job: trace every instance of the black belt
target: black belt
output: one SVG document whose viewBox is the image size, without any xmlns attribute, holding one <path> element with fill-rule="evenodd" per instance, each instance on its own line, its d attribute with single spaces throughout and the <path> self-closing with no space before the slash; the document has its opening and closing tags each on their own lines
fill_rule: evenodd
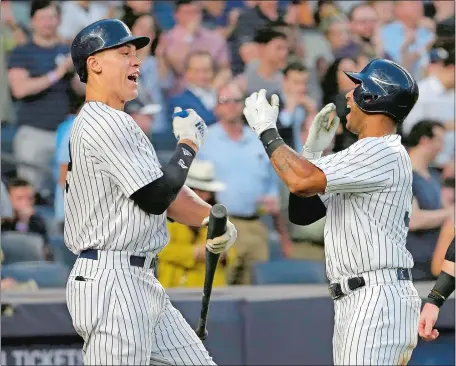
<svg viewBox="0 0 456 366">
<path fill-rule="evenodd" d="M 98 260 L 98 252 L 100 251 L 93 249 L 87 249 L 89 250 L 82 250 L 79 256 L 81 258 L 91 259 L 94 260 Z M 130 263 L 130 265 L 143 268 L 146 260 L 146 257 L 131 255 L 129 259 Z M 154 268 L 155 264 L 155 258 L 156 260 L 155 256 L 152 260 L 149 268 Z"/>
<path fill-rule="evenodd" d="M 329 292 L 333 300 L 339 299 L 346 295 L 343 291 L 340 283 L 333 283 L 329 285 Z M 362 277 L 353 277 L 347 280 L 348 288 L 352 291 L 365 286 L 365 279 Z M 396 269 L 397 275 L 397 280 L 411 280 L 412 278 L 410 269 L 400 268 Z"/>
<path fill-rule="evenodd" d="M 257 215 L 249 216 L 241 216 L 231 215 L 230 217 L 234 218 L 234 219 L 250 221 L 258 220 L 261 218 Z"/>
</svg>

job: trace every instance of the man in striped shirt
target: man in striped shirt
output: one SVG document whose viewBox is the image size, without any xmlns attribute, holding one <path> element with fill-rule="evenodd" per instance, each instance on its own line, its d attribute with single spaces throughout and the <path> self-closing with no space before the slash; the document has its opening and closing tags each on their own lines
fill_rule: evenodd
<svg viewBox="0 0 456 366">
<path fill-rule="evenodd" d="M 271 98 L 271 106 L 265 98 L 265 89 L 246 98 L 244 113 L 249 124 L 262 141 L 275 170 L 290 190 L 290 220 L 296 224 L 307 225 L 326 215 L 324 235 L 327 273 L 330 283 L 329 290 L 334 300 L 335 322 L 333 341 L 333 358 L 336 365 L 364 365 L 381 364 L 402 365 L 407 363 L 416 344 L 419 314 L 421 301 L 411 281 L 412 256 L 405 247 L 412 202 L 412 171 L 409 157 L 395 129 L 410 112 L 418 97 L 418 87 L 411 75 L 399 65 L 383 59 L 375 59 L 359 73 L 345 72 L 357 87 L 346 95 L 348 109 L 347 128 L 358 136 L 358 141 L 346 149 L 335 154 L 321 157 L 321 153 L 331 142 L 339 123 L 334 104 L 327 105 L 317 115 L 312 123 L 307 140 L 301 154 L 296 153 L 284 143 L 276 129 L 279 101 L 276 95 Z"/>
<path fill-rule="evenodd" d="M 182 111 L 178 107 L 173 122 L 173 129 L 178 142 L 175 152 L 167 165 L 161 166 L 151 143 L 144 133 L 131 117 L 123 111 L 125 103 L 137 97 L 138 79 L 140 62 L 136 52 L 150 41 L 148 37 L 133 37 L 126 25 L 119 20 L 105 19 L 88 26 L 77 35 L 72 44 L 72 58 L 80 79 L 87 84 L 86 101 L 75 120 L 71 132 L 69 147 L 70 156 L 65 191 L 65 243 L 72 252 L 79 255 L 69 277 L 67 287 L 67 304 L 75 329 L 84 340 L 83 355 L 85 365 L 167 365 L 174 364 L 197 365 L 215 365 L 204 346 L 178 310 L 173 307 L 167 295 L 155 276 L 154 265 L 156 256 L 168 243 L 167 217 L 183 224 L 198 227 L 207 225 L 211 207 L 184 185 L 189 169 L 207 130 L 205 123 L 193 110 Z M 213 253 L 222 253 L 236 241 L 237 231 L 229 220 L 225 234 L 208 241 L 205 247 Z"/>
</svg>

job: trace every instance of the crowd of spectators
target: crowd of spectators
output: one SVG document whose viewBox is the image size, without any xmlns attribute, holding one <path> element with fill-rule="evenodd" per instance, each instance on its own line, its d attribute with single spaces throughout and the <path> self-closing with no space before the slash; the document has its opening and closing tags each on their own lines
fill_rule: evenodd
<svg viewBox="0 0 456 366">
<path fill-rule="evenodd" d="M 12 203 L 13 215 L 2 221 L 2 231 L 36 232 L 47 241 L 50 236 L 61 235 L 63 228 L 63 196 L 68 159 L 68 143 L 73 121 L 84 100 L 85 86 L 75 73 L 69 53 L 72 40 L 79 30 L 96 20 L 113 17 L 123 20 L 135 35 L 146 35 L 153 41 L 137 53 L 142 62 L 138 97 L 124 107 L 151 140 L 161 159 L 176 145 L 172 133 L 171 116 L 175 106 L 194 109 L 207 122 L 209 133 L 192 171 L 197 181 L 209 174 L 218 189 L 193 188 L 208 201 L 224 203 L 240 233 L 236 250 L 224 259 L 224 279 L 216 282 L 221 285 L 251 283 L 253 263 L 272 259 L 271 239 L 274 233 L 279 239 L 278 250 L 285 258 L 307 258 L 310 245 L 323 256 L 322 224 L 317 223 L 308 228 L 296 227 L 287 221 L 288 192 L 274 172 L 260 142 L 245 124 L 242 112 L 245 96 L 262 88 L 281 97 L 278 127 L 281 135 L 292 148 L 300 150 L 313 117 L 326 103 L 335 103 L 342 123 L 327 154 L 339 151 L 351 145 L 357 138 L 345 128 L 346 93 L 355 86 L 342 71 L 360 71 L 372 58 L 383 57 L 401 64 L 419 81 L 420 97 L 415 107 L 398 131 L 410 153 L 413 170 L 413 208 L 407 245 L 416 260 L 415 280 L 427 280 L 436 277 L 446 243 L 444 238 L 454 236 L 455 95 L 454 2 L 433 0 L 391 1 L 282 0 L 172 1 L 61 1 L 35 0 L 31 1 L 2 1 L 0 73 L 3 83 L 0 105 L 2 128 L 2 178 Z M 171 243 L 163 253 L 163 280 L 167 286 L 200 286 L 203 255 L 201 244 L 204 232 L 170 223 Z M 46 258 L 54 259 L 50 250 Z"/>
</svg>

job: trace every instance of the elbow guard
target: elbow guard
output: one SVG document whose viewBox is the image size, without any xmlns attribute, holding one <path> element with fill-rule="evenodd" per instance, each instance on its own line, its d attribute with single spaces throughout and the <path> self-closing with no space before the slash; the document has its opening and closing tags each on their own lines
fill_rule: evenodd
<svg viewBox="0 0 456 366">
<path fill-rule="evenodd" d="M 309 225 L 323 218 L 326 214 L 326 208 L 318 195 L 307 197 L 301 197 L 290 193 L 289 200 L 289 219 L 293 224 L 298 225 Z"/>
<path fill-rule="evenodd" d="M 446 260 L 450 261 L 454 263 L 455 261 L 455 239 L 454 237 L 450 245 L 447 250 L 445 257 L 445 261 Z"/>
<path fill-rule="evenodd" d="M 141 209 L 150 214 L 159 215 L 163 214 L 173 202 L 186 181 L 190 166 L 196 154 L 194 150 L 189 146 L 185 144 L 178 144 L 175 152 L 166 166 L 162 167 L 163 176 L 143 187 L 134 193 L 130 197 Z"/>
</svg>

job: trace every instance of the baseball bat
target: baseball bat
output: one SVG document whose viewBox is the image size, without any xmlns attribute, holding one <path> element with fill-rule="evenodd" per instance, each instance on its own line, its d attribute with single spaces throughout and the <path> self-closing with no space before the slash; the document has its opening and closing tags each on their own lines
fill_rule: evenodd
<svg viewBox="0 0 456 366">
<path fill-rule="evenodd" d="M 214 277 L 220 254 L 211 253 L 206 247 L 206 267 L 202 301 L 200 316 L 197 327 L 195 331 L 198 336 L 201 340 L 205 340 L 208 334 L 206 326 L 210 300 Z M 215 204 L 211 210 L 208 226 L 207 239 L 212 239 L 218 236 L 223 235 L 226 230 L 227 218 L 227 211 L 226 207 L 220 204 Z"/>
</svg>

